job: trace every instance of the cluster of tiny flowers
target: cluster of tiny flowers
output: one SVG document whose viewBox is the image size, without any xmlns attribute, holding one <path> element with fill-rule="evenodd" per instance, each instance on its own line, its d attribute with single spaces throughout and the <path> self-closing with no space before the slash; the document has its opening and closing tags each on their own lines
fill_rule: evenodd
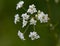
<svg viewBox="0 0 60 46">
<path fill-rule="evenodd" d="M 38 21 L 40 21 L 40 23 L 47 23 L 49 19 L 48 14 L 46 14 L 43 12 L 39 10 L 36 10 L 36 6 L 33 4 L 31 5 L 29 5 L 29 7 L 27 11 L 25 13 L 21 14 L 22 22 L 22 28 L 26 27 L 28 25 L 26 24 L 33 25 L 35 26 Z M 30 32 L 29 37 L 30 38 L 32 39 L 30 40 L 34 40 L 40 38 L 40 37 L 35 30 L 32 32 Z M 24 1 L 19 1 L 21 2 L 17 3 L 16 10 L 20 8 L 23 8 Z M 19 31 L 18 30 L 18 35 L 21 40 L 26 40 L 24 37 L 24 33 L 23 33 Z M 19 22 L 20 19 L 19 14 L 16 14 L 15 17 L 14 22 L 16 25 L 18 21 Z M 26 30 L 25 29 L 25 31 L 26 31 Z"/>
<path fill-rule="evenodd" d="M 16 13 L 14 22 L 16 25 L 18 21 L 19 23 L 20 16 L 19 18 L 19 14 L 17 14 Z"/>
<path fill-rule="evenodd" d="M 49 18 L 48 19 L 48 14 L 43 14 L 45 13 L 42 12 L 38 13 L 38 21 L 39 19 L 41 23 L 45 23 L 48 22 Z"/>
<path fill-rule="evenodd" d="M 26 26 L 28 22 L 27 20 L 29 19 L 29 15 L 26 14 L 28 13 L 25 13 L 20 16 L 23 18 L 23 23 L 22 28 Z"/>
<path fill-rule="evenodd" d="M 35 18 L 31 18 L 30 23 L 30 25 L 36 25 L 36 23 L 37 21 L 33 19 Z"/>
<path fill-rule="evenodd" d="M 34 40 L 40 38 L 40 36 L 36 33 L 38 32 L 32 31 L 34 32 L 30 32 L 29 37 L 31 37 L 31 40 Z"/>
<path fill-rule="evenodd" d="M 22 7 L 24 3 L 24 1 L 21 1 L 17 3 L 16 10 Z"/>
<path fill-rule="evenodd" d="M 25 40 L 24 36 L 22 32 L 18 31 L 18 35 L 21 40 Z"/>
<path fill-rule="evenodd" d="M 30 5 L 29 6 L 29 10 L 28 8 L 27 13 L 33 14 L 33 13 L 37 12 L 37 11 L 34 4 Z"/>
</svg>

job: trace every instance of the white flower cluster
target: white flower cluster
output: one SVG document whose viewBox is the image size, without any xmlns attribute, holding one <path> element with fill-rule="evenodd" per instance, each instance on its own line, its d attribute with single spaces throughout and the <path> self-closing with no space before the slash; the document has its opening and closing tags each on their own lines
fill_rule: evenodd
<svg viewBox="0 0 60 46">
<path fill-rule="evenodd" d="M 32 31 L 34 32 L 30 32 L 29 37 L 31 37 L 31 40 L 34 40 L 40 38 L 40 36 L 36 33 L 38 32 Z"/>
<path fill-rule="evenodd" d="M 31 14 L 32 14 L 36 12 L 37 12 L 37 11 L 34 4 L 30 5 L 29 4 L 29 9 L 26 11 Z"/>
<path fill-rule="evenodd" d="M 26 12 L 24 15 L 23 13 L 21 17 L 24 19 L 22 20 L 28 20 L 29 18 L 29 14 L 28 16 Z"/>
<path fill-rule="evenodd" d="M 21 40 L 25 40 L 24 36 L 22 32 L 18 31 L 18 35 Z"/>
<path fill-rule="evenodd" d="M 19 18 L 19 14 L 17 14 L 16 13 L 14 22 L 16 25 L 18 21 L 19 23 L 20 16 Z"/>
<path fill-rule="evenodd" d="M 24 1 L 21 1 L 17 3 L 16 10 L 22 7 L 24 3 Z"/>
<path fill-rule="evenodd" d="M 41 23 L 45 23 L 48 22 L 49 18 L 48 19 L 48 14 L 43 14 L 45 13 L 42 12 L 38 13 L 38 21 L 39 19 Z"/>
<path fill-rule="evenodd" d="M 28 6 L 30 7 L 29 8 L 25 14 L 24 12 L 21 16 L 22 20 L 22 27 L 23 29 L 26 25 L 27 27 L 27 24 L 32 25 L 36 25 L 37 21 L 40 21 L 40 23 L 44 23 L 48 22 L 49 19 L 48 14 L 43 14 L 45 13 L 39 10 L 36 10 L 36 6 L 33 4 Z M 30 40 L 34 40 L 40 38 L 40 37 L 37 33 L 36 31 L 35 33 L 35 29 L 33 32 L 30 32 L 29 37 L 30 38 L 32 39 Z M 17 9 L 22 7 L 23 9 L 22 5 L 23 7 L 24 1 L 20 1 L 18 4 L 17 2 L 16 11 Z M 19 14 L 17 14 L 16 13 L 14 22 L 16 25 L 18 21 L 19 23 L 20 16 L 19 18 Z M 23 33 L 22 34 L 19 30 L 18 32 L 18 37 L 19 35 L 20 39 L 25 40 Z"/>
<path fill-rule="evenodd" d="M 22 28 L 27 25 L 28 22 L 27 21 L 29 18 L 29 14 L 28 16 L 26 12 L 25 14 L 22 14 L 21 16 L 23 19 L 23 23 Z"/>
<path fill-rule="evenodd" d="M 36 25 L 36 23 L 37 21 L 33 19 L 35 18 L 31 18 L 30 23 L 30 25 Z"/>
</svg>

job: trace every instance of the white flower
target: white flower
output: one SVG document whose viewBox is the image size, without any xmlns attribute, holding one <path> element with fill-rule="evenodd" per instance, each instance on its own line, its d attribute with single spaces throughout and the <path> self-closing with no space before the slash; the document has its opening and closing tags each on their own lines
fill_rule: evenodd
<svg viewBox="0 0 60 46">
<path fill-rule="evenodd" d="M 27 9 L 27 13 L 33 14 L 33 13 L 37 12 L 37 11 L 34 4 L 32 4 L 31 6 L 30 4 L 28 11 Z"/>
<path fill-rule="evenodd" d="M 17 3 L 16 10 L 22 7 L 24 3 L 24 1 L 21 1 Z"/>
<path fill-rule="evenodd" d="M 36 23 L 37 21 L 33 19 L 35 18 L 31 18 L 30 23 L 30 25 L 36 25 Z"/>
<path fill-rule="evenodd" d="M 18 33 L 18 35 L 21 40 L 25 40 L 23 33 L 22 34 L 19 30 Z"/>
<path fill-rule="evenodd" d="M 19 18 L 19 14 L 17 14 L 16 13 L 14 22 L 16 25 L 18 21 L 19 23 L 20 16 Z"/>
<path fill-rule="evenodd" d="M 38 13 L 38 21 L 39 19 L 41 23 L 49 22 L 48 21 L 49 19 L 48 14 L 44 14 L 42 11 L 39 15 Z"/>
<path fill-rule="evenodd" d="M 36 33 L 38 32 L 32 31 L 34 32 L 30 32 L 29 37 L 32 39 L 30 40 L 34 40 L 40 38 L 40 36 Z"/>
<path fill-rule="evenodd" d="M 22 18 L 25 20 L 28 20 L 29 18 L 29 14 L 28 16 L 26 12 L 25 14 L 22 14 Z"/>
<path fill-rule="evenodd" d="M 27 25 L 27 21 L 23 19 L 23 23 L 22 28 Z"/>
</svg>

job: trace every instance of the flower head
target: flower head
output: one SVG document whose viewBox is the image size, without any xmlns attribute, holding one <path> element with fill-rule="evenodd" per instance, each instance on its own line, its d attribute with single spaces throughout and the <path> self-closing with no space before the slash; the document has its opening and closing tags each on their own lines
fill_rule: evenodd
<svg viewBox="0 0 60 46">
<path fill-rule="evenodd" d="M 21 40 L 25 40 L 23 33 L 22 34 L 19 30 L 18 33 L 18 35 Z"/>
<path fill-rule="evenodd" d="M 14 22 L 16 25 L 18 21 L 19 23 L 20 16 L 19 18 L 19 14 L 17 14 L 16 13 Z"/>
<path fill-rule="evenodd" d="M 17 3 L 16 10 L 22 7 L 24 3 L 24 1 L 21 1 Z"/>
<path fill-rule="evenodd" d="M 36 23 L 37 21 L 33 19 L 35 18 L 31 18 L 30 23 L 30 25 L 36 25 Z"/>
<path fill-rule="evenodd" d="M 34 40 L 40 38 L 40 36 L 36 33 L 38 32 L 32 31 L 34 32 L 30 32 L 29 37 L 32 39 L 30 40 Z"/>
<path fill-rule="evenodd" d="M 44 14 L 42 11 L 39 15 L 38 13 L 38 21 L 39 19 L 41 23 L 45 23 L 48 22 L 49 19 L 48 14 Z"/>
<path fill-rule="evenodd" d="M 39 39 L 41 37 L 37 34 L 37 32 L 35 32 L 35 26 L 38 20 L 40 21 L 40 23 L 45 23 L 48 22 L 48 21 L 50 18 L 48 17 L 48 14 L 44 14 L 44 12 L 42 12 L 39 10 L 37 11 L 37 10 L 34 4 L 31 5 L 29 5 L 29 8 L 27 9 L 27 12 L 22 14 L 21 16 L 19 17 L 19 14 L 17 14 L 15 15 L 14 23 L 17 24 L 17 22 L 19 22 L 19 19 L 21 19 L 22 20 L 22 28 L 26 27 L 26 29 L 25 29 L 24 34 L 22 32 L 18 31 L 18 35 L 21 40 L 25 40 L 24 35 L 26 31 L 29 29 L 29 25 L 33 25 L 34 27 L 33 28 L 34 28 L 34 31 L 33 32 L 30 32 L 30 34 L 29 34 L 29 38 L 31 38 L 31 40 Z M 21 1 L 17 3 L 16 10 L 18 10 L 19 8 L 22 8 L 23 5 L 24 4 L 24 1 Z M 53 30 L 54 28 L 52 24 L 50 24 L 50 27 Z M 23 8 L 26 11 L 25 8 Z M 22 17 L 20 18 L 20 17 Z M 28 25 L 28 24 L 30 24 Z M 57 0 L 56 0 L 57 1 Z M 22 19 L 21 19 L 22 18 Z"/>
<path fill-rule="evenodd" d="M 30 5 L 29 6 L 29 10 L 28 8 L 27 13 L 33 14 L 33 13 L 37 12 L 37 11 L 34 4 Z"/>
<path fill-rule="evenodd" d="M 23 13 L 21 17 L 25 20 L 28 20 L 29 18 L 29 14 L 28 16 L 26 12 L 24 15 Z"/>
</svg>

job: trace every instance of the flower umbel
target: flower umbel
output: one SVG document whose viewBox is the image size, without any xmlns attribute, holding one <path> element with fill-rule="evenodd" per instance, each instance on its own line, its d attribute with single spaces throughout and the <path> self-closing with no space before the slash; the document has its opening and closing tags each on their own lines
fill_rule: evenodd
<svg viewBox="0 0 60 46">
<path fill-rule="evenodd" d="M 42 11 L 39 15 L 38 13 L 38 21 L 39 19 L 41 23 L 45 23 L 48 22 L 49 19 L 48 14 L 44 14 Z"/>
<path fill-rule="evenodd" d="M 23 33 L 22 34 L 19 30 L 18 33 L 18 35 L 21 40 L 25 40 Z"/>
<path fill-rule="evenodd" d="M 24 1 L 21 1 L 17 3 L 16 10 L 22 7 L 24 3 Z"/>
<path fill-rule="evenodd" d="M 20 19 L 22 20 L 20 22 L 22 22 L 22 28 L 24 28 L 25 30 L 23 34 L 22 32 L 18 31 L 18 35 L 21 40 L 25 40 L 24 36 L 25 32 L 27 32 L 28 29 L 29 29 L 29 26 L 33 25 L 33 30 L 34 30 L 33 32 L 30 32 L 30 34 L 29 34 L 29 38 L 31 38 L 31 40 L 36 40 L 36 39 L 39 39 L 41 37 L 37 34 L 37 32 L 35 31 L 35 27 L 36 27 L 38 21 L 40 21 L 40 23 L 47 23 L 50 18 L 48 17 L 48 14 L 46 14 L 40 10 L 37 10 L 35 5 L 33 4 L 32 5 L 29 5 L 29 8 L 27 9 L 27 12 L 25 8 L 23 8 L 24 1 L 21 1 L 17 3 L 16 10 L 18 10 L 19 8 L 23 8 L 26 12 L 25 13 L 21 14 L 21 16 L 19 17 L 19 14 L 17 14 L 15 15 L 14 23 L 17 24 L 17 22 L 19 22 Z M 24 27 L 26 27 L 26 29 Z M 21 23 L 20 23 L 21 24 Z M 52 26 L 52 25 L 51 25 Z"/>
<path fill-rule="evenodd" d="M 38 32 L 32 31 L 34 32 L 30 32 L 29 37 L 32 39 L 30 40 L 34 40 L 40 38 L 40 36 L 36 33 Z"/>
<path fill-rule="evenodd" d="M 30 25 L 36 25 L 36 23 L 37 21 L 33 19 L 35 18 L 31 18 L 30 23 Z"/>
<path fill-rule="evenodd" d="M 21 17 L 25 20 L 28 20 L 29 18 L 29 14 L 28 16 L 26 12 L 24 15 L 23 13 Z"/>
<path fill-rule="evenodd" d="M 33 13 L 37 12 L 37 11 L 34 4 L 30 5 L 29 6 L 29 10 L 28 8 L 27 13 L 33 14 Z"/>
<path fill-rule="evenodd" d="M 18 21 L 19 23 L 20 16 L 19 18 L 19 14 L 16 14 L 15 17 L 14 22 L 16 25 Z"/>
</svg>

